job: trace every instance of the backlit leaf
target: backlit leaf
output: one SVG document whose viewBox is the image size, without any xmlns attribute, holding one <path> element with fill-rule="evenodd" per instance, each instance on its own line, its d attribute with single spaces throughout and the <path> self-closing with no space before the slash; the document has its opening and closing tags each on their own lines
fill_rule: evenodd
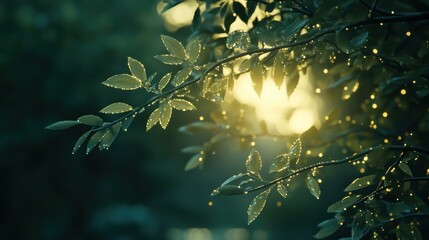
<svg viewBox="0 0 429 240">
<path fill-rule="evenodd" d="M 147 79 L 146 71 L 144 65 L 138 61 L 130 57 L 128 59 L 128 66 L 130 70 L 130 71 L 135 77 L 139 79 L 143 82 L 145 82 Z"/>
<path fill-rule="evenodd" d="M 402 162 L 400 163 L 398 164 L 400 165 L 398 165 L 400 169 L 408 175 L 411 176 L 413 176 L 413 174 L 410 168 L 406 163 Z"/>
<path fill-rule="evenodd" d="M 202 151 L 203 149 L 203 147 L 201 146 L 190 146 L 183 148 L 181 151 L 184 153 L 198 153 Z"/>
<path fill-rule="evenodd" d="M 263 68 L 262 64 L 257 57 L 254 57 L 252 61 L 250 72 L 251 77 L 254 89 L 258 95 L 259 96 L 261 95 L 263 86 L 264 77 Z"/>
<path fill-rule="evenodd" d="M 189 111 L 196 110 L 196 107 L 190 102 L 186 100 L 182 99 L 172 99 L 170 102 L 171 106 L 176 109 L 178 110 L 185 111 Z"/>
<path fill-rule="evenodd" d="M 287 154 L 282 154 L 278 156 L 277 156 L 271 166 L 269 171 L 270 173 L 279 172 L 286 170 L 288 167 L 289 169 L 289 155 Z"/>
<path fill-rule="evenodd" d="M 318 233 L 317 233 L 313 236 L 317 239 L 322 239 L 327 237 L 331 235 L 337 231 L 340 227 L 341 226 L 338 221 L 337 219 L 330 219 L 322 222 L 317 226 L 321 228 Z"/>
<path fill-rule="evenodd" d="M 283 55 L 280 51 L 276 56 L 274 61 L 273 68 L 273 78 L 277 87 L 280 88 L 280 87 L 283 83 L 285 79 L 285 61 L 284 63 L 285 58 L 284 53 Z"/>
<path fill-rule="evenodd" d="M 313 196 L 315 196 L 317 200 L 318 198 L 319 200 L 321 192 L 320 189 L 319 184 L 315 178 L 309 173 L 307 176 L 306 181 L 306 185 L 309 190 Z"/>
<path fill-rule="evenodd" d="M 165 75 L 164 75 L 159 82 L 158 86 L 158 90 L 161 91 L 166 87 L 171 78 L 172 74 L 173 73 L 169 73 Z"/>
<path fill-rule="evenodd" d="M 346 209 L 351 206 L 355 203 L 360 200 L 361 196 L 359 195 L 351 195 L 345 197 L 341 200 L 335 203 L 328 207 L 327 212 L 330 213 L 335 213 L 345 211 L 345 209 Z"/>
<path fill-rule="evenodd" d="M 79 122 L 74 120 L 67 120 L 63 121 L 60 121 L 52 124 L 46 127 L 46 129 L 53 130 L 62 130 L 67 129 L 76 125 L 80 123 Z"/>
<path fill-rule="evenodd" d="M 94 134 L 92 136 L 89 140 L 87 146 L 86 154 L 90 154 L 89 153 L 93 148 L 97 146 L 103 137 L 104 135 L 107 131 L 107 129 L 103 129 L 103 130 L 98 131 Z"/>
<path fill-rule="evenodd" d="M 107 81 L 102 82 L 103 85 L 114 88 L 124 90 L 134 90 L 142 87 L 143 86 L 141 80 L 135 77 L 128 74 L 120 74 L 111 77 L 106 80 Z"/>
<path fill-rule="evenodd" d="M 183 69 L 182 69 L 176 74 L 171 82 L 172 85 L 174 86 L 178 86 L 182 84 L 182 83 L 186 81 L 191 74 L 192 73 L 192 69 L 191 67 L 187 67 Z"/>
<path fill-rule="evenodd" d="M 125 103 L 119 102 L 115 103 L 113 103 L 107 106 L 101 110 L 100 111 L 101 113 L 110 114 L 116 114 L 128 112 L 133 110 L 132 106 L 129 105 Z"/>
<path fill-rule="evenodd" d="M 233 182 L 237 180 L 244 178 L 242 177 L 247 177 L 248 175 L 249 174 L 240 173 L 235 175 L 234 175 L 229 178 L 222 183 L 221 186 L 221 187 L 227 185 L 228 185 Z"/>
<path fill-rule="evenodd" d="M 302 150 L 302 147 L 301 140 L 298 138 L 291 146 L 289 150 L 289 162 L 296 164 L 300 163 L 299 162 Z"/>
<path fill-rule="evenodd" d="M 347 54 L 351 53 L 357 50 L 363 46 L 365 44 L 368 37 L 368 32 L 359 33 L 358 31 L 351 29 L 342 29 L 342 30 L 336 32 L 336 41 L 338 48 L 342 51 Z"/>
<path fill-rule="evenodd" d="M 163 42 L 167 50 L 173 55 L 183 60 L 186 60 L 186 54 L 185 49 L 181 43 L 177 40 L 171 37 L 165 35 L 161 35 L 162 42 Z"/>
<path fill-rule="evenodd" d="M 165 64 L 172 65 L 179 65 L 183 63 L 183 60 L 173 55 L 166 54 L 164 55 L 159 55 L 153 56 L 157 59 L 161 61 Z"/>
<path fill-rule="evenodd" d="M 226 46 L 228 49 L 232 49 L 236 48 L 241 49 L 245 51 L 250 47 L 250 43 L 251 43 L 250 37 L 248 33 L 242 30 L 237 30 L 235 31 L 234 31 L 229 34 L 228 35 L 226 42 Z"/>
<path fill-rule="evenodd" d="M 189 58 L 188 60 L 191 65 L 192 65 L 196 63 L 201 52 L 201 45 L 198 39 L 196 38 L 194 38 L 187 46 L 187 48 L 186 48 Z"/>
<path fill-rule="evenodd" d="M 162 104 L 161 103 L 160 109 L 160 113 L 161 115 L 159 121 L 162 128 L 165 129 L 170 121 L 172 113 L 172 108 L 170 104 L 167 101 Z"/>
<path fill-rule="evenodd" d="M 261 157 L 258 151 L 254 149 L 252 149 L 246 160 L 246 168 L 248 172 L 256 176 L 260 177 L 260 175 L 259 173 L 262 167 L 262 162 Z"/>
<path fill-rule="evenodd" d="M 86 115 L 79 117 L 77 120 L 78 122 L 86 125 L 95 126 L 99 126 L 103 124 L 103 119 L 95 115 Z"/>
<path fill-rule="evenodd" d="M 161 114 L 160 108 L 158 108 L 154 110 L 149 117 L 146 125 L 146 131 L 148 131 L 159 121 Z"/>
<path fill-rule="evenodd" d="M 117 136 L 121 128 L 122 123 L 120 121 L 113 126 L 109 128 L 108 129 L 100 141 L 99 146 L 100 151 L 104 149 L 108 149 L 111 145 Z"/>
<path fill-rule="evenodd" d="M 346 192 L 358 190 L 366 187 L 376 183 L 376 175 L 370 175 L 355 179 L 353 182 L 348 185 L 344 191 Z"/>
<path fill-rule="evenodd" d="M 244 191 L 241 187 L 233 185 L 224 185 L 214 190 L 211 194 L 211 196 L 220 195 L 230 195 L 243 194 L 244 192 Z"/>
<path fill-rule="evenodd" d="M 204 159 L 202 155 L 200 154 L 196 154 L 189 160 L 185 166 L 185 171 L 188 171 L 193 169 L 201 165 L 202 164 Z"/>
<path fill-rule="evenodd" d="M 219 130 L 219 126 L 211 122 L 203 121 L 199 121 L 181 127 L 178 129 L 180 133 L 181 132 L 186 133 L 192 135 L 192 134 L 201 133 L 217 130 Z"/>
<path fill-rule="evenodd" d="M 133 115 L 131 116 L 130 116 L 126 118 L 122 121 L 122 129 L 125 131 L 127 131 L 129 127 L 134 119 L 135 116 Z"/>
<path fill-rule="evenodd" d="M 247 214 L 248 212 L 248 224 L 249 224 L 255 220 L 260 214 L 264 208 L 265 204 L 266 204 L 267 198 L 271 190 L 271 188 L 269 188 L 255 197 L 249 206 L 248 209 Z"/>
<path fill-rule="evenodd" d="M 284 198 L 287 198 L 287 193 L 288 195 L 287 191 L 286 186 L 283 186 L 285 185 L 281 182 L 279 183 L 278 183 L 276 188 L 278 193 Z"/>
<path fill-rule="evenodd" d="M 78 150 L 88 137 L 90 135 L 91 131 L 87 131 L 89 132 L 84 133 L 76 142 L 73 149 L 72 154 L 73 154 Z"/>
</svg>

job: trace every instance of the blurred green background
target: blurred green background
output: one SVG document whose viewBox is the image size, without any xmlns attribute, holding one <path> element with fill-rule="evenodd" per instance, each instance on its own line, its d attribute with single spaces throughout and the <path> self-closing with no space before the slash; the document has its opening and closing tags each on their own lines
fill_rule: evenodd
<svg viewBox="0 0 429 240">
<path fill-rule="evenodd" d="M 131 239 L 206 240 L 225 239 L 229 240 L 308 239 L 318 231 L 316 224 L 327 218 L 326 207 L 338 199 L 346 182 L 339 184 L 333 177 L 325 179 L 322 188 L 322 200 L 316 201 L 303 185 L 298 185 L 290 198 L 279 203 L 280 197 L 273 194 L 261 216 L 251 226 L 247 226 L 247 207 L 254 196 L 243 196 L 210 198 L 210 192 L 229 176 L 243 170 L 246 152 L 231 156 L 233 146 L 226 146 L 200 171 L 184 172 L 183 168 L 189 156 L 180 153 L 180 148 L 199 142 L 176 131 L 177 127 L 197 119 L 200 113 L 175 113 L 172 124 L 163 132 L 158 126 L 146 134 L 145 127 L 146 113 L 137 118 L 126 134 L 121 134 L 108 152 L 94 152 L 87 156 L 81 151 L 72 156 L 71 151 L 75 141 L 85 129 L 81 128 L 57 132 L 46 131 L 44 127 L 55 121 L 75 118 L 82 115 L 94 113 L 111 102 L 122 101 L 137 105 L 148 97 L 142 92 L 124 93 L 100 85 L 107 77 L 128 71 L 126 62 L 128 55 L 143 62 L 150 73 L 168 71 L 151 56 L 165 52 L 160 40 L 160 34 L 168 34 L 184 41 L 190 30 L 183 29 L 171 34 L 165 31 L 161 17 L 156 12 L 156 1 L 142 0 L 115 0 L 109 1 L 92 0 L 26 1 L 0 1 L 0 67 L 2 116 L 1 121 L 2 131 L 0 138 L 0 239 Z M 270 148 L 261 151 L 267 158 L 277 153 Z M 343 177 L 337 173 L 336 178 Z"/>
</svg>

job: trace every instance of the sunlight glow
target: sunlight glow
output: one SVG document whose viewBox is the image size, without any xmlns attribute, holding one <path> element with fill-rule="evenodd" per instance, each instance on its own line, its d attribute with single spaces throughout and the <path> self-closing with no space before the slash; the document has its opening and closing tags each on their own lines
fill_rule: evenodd
<svg viewBox="0 0 429 240">
<path fill-rule="evenodd" d="M 262 92 L 260 98 L 253 88 L 251 79 L 249 73 L 245 73 L 238 78 L 233 89 L 232 94 L 235 99 L 242 104 L 254 107 L 256 116 L 260 121 L 264 121 L 267 125 L 269 132 L 284 134 L 300 134 L 308 130 L 314 125 L 318 126 L 319 124 L 317 109 L 317 101 L 314 95 L 314 91 L 306 75 L 301 75 L 298 86 L 289 98 L 287 97 L 285 84 L 281 85 L 280 89 L 276 86 L 272 78 L 269 76 L 265 79 Z"/>
<path fill-rule="evenodd" d="M 162 18 L 163 16 L 165 26 L 168 31 L 177 31 L 179 28 L 191 25 L 194 14 L 195 11 L 198 6 L 198 2 L 196 1 L 185 1 L 161 14 Z M 161 12 L 163 5 L 161 1 L 157 8 L 159 13 Z"/>
</svg>

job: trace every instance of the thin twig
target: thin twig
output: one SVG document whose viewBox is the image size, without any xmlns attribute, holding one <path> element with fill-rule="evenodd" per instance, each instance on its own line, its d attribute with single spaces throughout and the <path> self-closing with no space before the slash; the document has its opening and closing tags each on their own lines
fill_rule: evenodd
<svg viewBox="0 0 429 240">
<path fill-rule="evenodd" d="M 411 146 L 389 145 L 388 146 L 382 145 L 376 145 L 378 146 L 371 147 L 347 157 L 338 160 L 334 160 L 316 163 L 300 169 L 293 172 L 287 175 L 271 181 L 266 184 L 258 186 L 254 188 L 246 190 L 246 192 L 253 192 L 270 186 L 282 181 L 293 177 L 303 172 L 319 168 L 336 165 L 340 165 L 345 163 L 350 162 L 356 161 L 373 151 L 380 149 L 394 150 L 411 151 L 415 151 L 423 153 L 429 153 L 429 149 L 419 147 Z"/>
</svg>

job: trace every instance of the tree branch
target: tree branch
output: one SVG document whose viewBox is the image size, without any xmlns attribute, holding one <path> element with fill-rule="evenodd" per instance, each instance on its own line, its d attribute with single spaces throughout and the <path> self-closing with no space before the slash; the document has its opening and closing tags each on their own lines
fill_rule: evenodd
<svg viewBox="0 0 429 240">
<path fill-rule="evenodd" d="M 233 56 L 227 57 L 215 63 L 206 69 L 201 75 L 201 76 L 186 82 L 163 93 L 152 97 L 143 105 L 134 109 L 128 113 L 121 117 L 100 127 L 90 129 L 92 132 L 101 130 L 109 127 L 135 114 L 140 113 L 147 107 L 153 104 L 159 100 L 191 85 L 203 80 L 211 71 L 224 64 L 239 58 L 255 54 L 259 54 L 267 53 L 279 50 L 307 44 L 319 38 L 345 28 L 350 28 L 360 26 L 382 23 L 407 22 L 414 21 L 429 20 L 429 12 L 417 12 L 415 13 L 410 13 L 405 16 L 386 16 L 369 19 L 355 23 L 352 23 L 341 27 L 337 27 L 324 30 L 306 39 L 270 48 L 263 48 L 241 53 Z"/>
<path fill-rule="evenodd" d="M 411 213 L 413 214 L 408 214 L 383 222 L 372 227 L 363 233 L 360 239 L 365 239 L 368 235 L 370 233 L 377 229 L 382 227 L 387 224 L 390 223 L 398 222 L 398 221 L 410 219 L 415 218 L 429 217 L 429 214 L 425 213 Z"/>
<path fill-rule="evenodd" d="M 429 153 L 429 149 L 425 149 L 420 147 L 409 146 L 391 145 L 387 146 L 381 145 L 371 147 L 360 152 L 344 158 L 343 159 L 321 162 L 313 164 L 295 171 L 287 175 L 274 180 L 267 183 L 263 185 L 258 186 L 254 188 L 246 190 L 246 192 L 253 192 L 273 185 L 284 180 L 291 178 L 303 172 L 315 169 L 329 166 L 340 165 L 348 162 L 352 162 L 358 160 L 362 157 L 376 150 L 381 149 L 394 150 L 411 151 L 415 151 L 423 153 Z"/>
</svg>

